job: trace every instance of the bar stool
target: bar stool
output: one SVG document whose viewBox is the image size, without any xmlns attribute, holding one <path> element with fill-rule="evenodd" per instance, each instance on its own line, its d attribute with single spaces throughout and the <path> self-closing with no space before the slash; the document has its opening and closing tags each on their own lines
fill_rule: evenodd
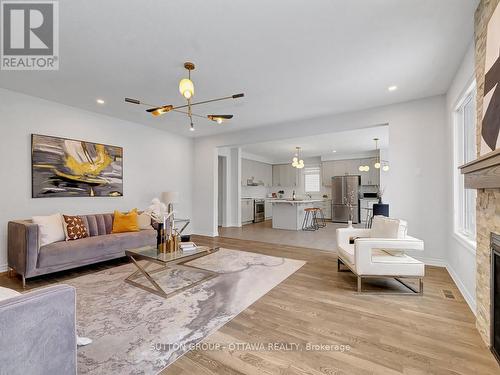
<svg viewBox="0 0 500 375">
<path fill-rule="evenodd" d="M 307 231 L 315 231 L 319 228 L 317 218 L 317 213 L 318 209 L 313 207 L 303 209 L 305 213 L 302 226 L 302 230 Z"/>
<path fill-rule="evenodd" d="M 317 207 L 316 209 L 317 209 L 315 217 L 316 217 L 317 225 L 319 228 L 323 228 L 326 227 L 326 221 L 324 215 L 324 214 L 321 208 Z"/>
</svg>

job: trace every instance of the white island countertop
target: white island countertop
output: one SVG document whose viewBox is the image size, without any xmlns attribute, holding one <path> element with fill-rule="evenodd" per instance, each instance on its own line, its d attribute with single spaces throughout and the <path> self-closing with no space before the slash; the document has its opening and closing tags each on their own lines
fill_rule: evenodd
<svg viewBox="0 0 500 375">
<path fill-rule="evenodd" d="M 328 199 L 325 199 L 298 199 L 294 200 L 290 199 L 269 199 L 267 200 L 273 203 L 278 203 L 297 204 L 304 204 L 322 202 Z"/>
</svg>

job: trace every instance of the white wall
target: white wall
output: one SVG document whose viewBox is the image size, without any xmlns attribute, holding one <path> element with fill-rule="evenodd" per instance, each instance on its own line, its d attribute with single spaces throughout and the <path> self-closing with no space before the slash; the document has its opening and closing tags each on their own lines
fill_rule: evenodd
<svg viewBox="0 0 500 375">
<path fill-rule="evenodd" d="M 449 151 L 447 157 L 447 189 L 450 193 L 447 198 L 447 205 L 446 230 L 448 243 L 447 250 L 447 268 L 474 313 L 476 312 L 476 270 L 475 249 L 454 234 L 454 189 L 453 184 L 456 167 L 453 158 L 453 147 L 454 131 L 453 114 L 457 103 L 466 90 L 474 81 L 474 71 L 475 67 L 474 54 L 474 44 L 472 41 L 448 92 L 446 98 L 447 124 L 447 137 L 448 143 L 447 148 Z"/>
<path fill-rule="evenodd" d="M 448 150 L 445 105 L 445 96 L 438 96 L 419 100 L 355 112 L 297 121 L 269 126 L 264 129 L 252 129 L 209 137 L 195 139 L 195 167 L 193 216 L 195 220 L 194 232 L 202 234 L 217 235 L 214 207 L 216 207 L 216 146 L 235 146 L 281 139 L 285 136 L 291 138 L 389 124 L 389 149 L 391 168 L 387 175 L 384 201 L 391 204 L 391 216 L 399 217 L 409 220 L 409 233 L 424 239 L 426 248 L 422 256 L 429 263 L 443 264 L 446 253 L 447 237 L 445 231 L 440 229 L 447 218 L 448 201 L 447 162 Z"/>
<path fill-rule="evenodd" d="M 70 214 L 79 214 L 111 212 L 115 209 L 126 210 L 136 207 L 140 209 L 145 208 L 153 197 L 157 197 L 163 191 L 180 191 L 180 203 L 176 205 L 180 216 L 191 217 L 192 208 L 191 204 L 193 165 L 193 143 L 190 139 L 159 130 L 40 99 L 6 90 L 0 88 L 0 123 L 2 138 L 2 146 L 0 150 L 0 169 L 1 173 L 0 196 L 0 270 L 6 268 L 7 258 L 7 224 L 8 220 L 29 218 L 34 215 L 43 215 L 58 212 Z M 85 198 L 31 198 L 31 133 L 59 136 L 119 146 L 123 147 L 124 157 L 124 196 L 116 198 L 101 197 Z"/>
</svg>

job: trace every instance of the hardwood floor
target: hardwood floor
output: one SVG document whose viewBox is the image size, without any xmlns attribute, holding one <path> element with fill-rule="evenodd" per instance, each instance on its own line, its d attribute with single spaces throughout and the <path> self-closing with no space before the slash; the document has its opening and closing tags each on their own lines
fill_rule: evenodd
<svg viewBox="0 0 500 375">
<path fill-rule="evenodd" d="M 196 242 L 284 257 L 306 260 L 306 265 L 203 342 L 210 343 L 298 343 L 305 347 L 307 343 L 350 345 L 350 351 L 261 351 L 224 349 L 209 351 L 195 350 L 188 353 L 160 374 L 350 374 L 498 374 L 500 369 L 475 328 L 475 319 L 444 267 L 426 267 L 423 297 L 402 296 L 356 295 L 354 275 L 347 272 L 337 272 L 336 255 L 311 249 L 225 238 L 210 239 L 198 237 Z M 445 291 L 451 291 L 454 298 L 445 298 Z"/>
<path fill-rule="evenodd" d="M 218 227 L 220 237 L 235 238 L 249 240 L 259 239 L 259 241 L 280 244 L 284 244 L 292 246 L 309 247 L 314 243 L 314 248 L 331 251 L 336 251 L 336 229 L 347 226 L 343 224 L 327 222 L 327 226 L 316 231 L 294 231 L 275 229 L 272 228 L 272 220 L 268 220 L 258 223 L 247 224 L 240 227 Z M 362 227 L 361 223 L 359 226 Z"/>
<path fill-rule="evenodd" d="M 402 374 L 408 375 L 427 374 L 498 374 L 500 369 L 476 330 L 474 317 L 445 269 L 436 267 L 426 267 L 423 297 L 403 296 L 358 295 L 355 292 L 355 277 L 349 272 L 337 272 L 336 255 L 330 252 L 276 244 L 229 238 L 192 237 L 198 244 L 212 245 L 308 261 L 303 267 L 216 332 L 203 341 L 207 343 L 227 345 L 223 350 L 192 350 L 163 371 L 161 375 L 206 374 Z M 61 282 L 70 278 L 120 264 L 122 260 L 40 278 L 27 284 L 31 288 Z M 267 347 L 268 343 L 299 344 L 302 350 L 285 350 L 291 348 L 283 346 L 278 350 L 254 350 L 240 346 L 244 343 L 263 344 Z M 338 350 L 306 350 L 308 344 L 344 345 L 344 351 Z M 19 280 L 0 274 L 0 285 L 20 289 Z M 370 287 L 394 287 L 397 283 L 386 285 L 375 281 Z M 450 291 L 454 298 L 446 298 Z M 240 347 L 233 347 L 236 342 Z"/>
</svg>

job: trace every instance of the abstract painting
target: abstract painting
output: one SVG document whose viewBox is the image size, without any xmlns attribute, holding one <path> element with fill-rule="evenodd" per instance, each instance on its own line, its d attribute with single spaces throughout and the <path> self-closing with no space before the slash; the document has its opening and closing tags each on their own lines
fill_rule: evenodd
<svg viewBox="0 0 500 375">
<path fill-rule="evenodd" d="M 481 147 L 480 154 L 482 155 L 495 150 L 500 146 L 499 142 L 500 122 L 500 88 L 499 86 L 500 80 L 500 6 L 498 4 L 487 26 L 485 62 L 485 71 L 484 90 L 482 119 L 481 130 Z"/>
<path fill-rule="evenodd" d="M 32 198 L 53 197 L 117 197 L 123 195 L 123 151 L 121 147 L 112 146 L 51 136 L 32 134 Z"/>
</svg>

